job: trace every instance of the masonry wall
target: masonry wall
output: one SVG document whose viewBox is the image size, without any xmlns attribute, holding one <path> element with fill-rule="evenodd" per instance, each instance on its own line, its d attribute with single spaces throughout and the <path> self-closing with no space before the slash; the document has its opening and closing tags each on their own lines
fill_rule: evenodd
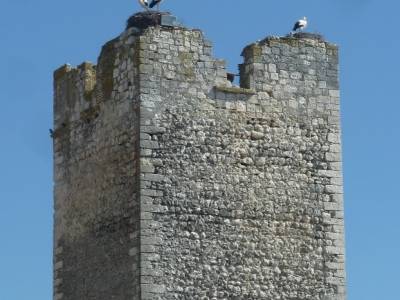
<svg viewBox="0 0 400 300">
<path fill-rule="evenodd" d="M 137 52 L 131 44 L 135 41 L 122 35 L 120 39 L 112 41 L 104 46 L 97 67 L 87 63 L 75 68 L 64 66 L 55 72 L 54 140 L 55 220 L 54 245 L 55 249 L 54 266 L 54 299 L 72 300 L 91 299 L 99 300 L 122 299 L 139 299 L 139 151 L 139 117 L 137 72 Z"/>
<path fill-rule="evenodd" d="M 55 141 L 55 221 L 55 299 L 284 299 L 345 300 L 343 204 L 339 113 L 338 52 L 336 46 L 316 39 L 283 38 L 266 40 L 247 46 L 243 52 L 244 62 L 241 66 L 241 87 L 234 87 L 227 81 L 225 63 L 212 57 L 210 44 L 200 31 L 182 28 L 150 27 L 141 32 L 131 29 L 105 46 L 95 72 L 93 67 L 84 65 L 76 69 L 64 68 L 56 72 Z"/>
<path fill-rule="evenodd" d="M 244 63 L 241 67 L 242 88 L 231 87 L 223 79 L 225 71 L 215 66 L 215 60 L 204 53 L 204 43 L 197 32 L 177 31 L 172 33 L 173 41 L 182 44 L 176 52 L 175 44 L 169 42 L 172 34 L 155 29 L 147 32 L 147 47 L 142 47 L 144 57 L 154 57 L 160 64 L 160 70 L 174 70 L 170 73 L 160 72 L 160 76 L 142 76 L 143 80 L 159 87 L 156 98 L 151 89 L 142 88 L 141 93 L 153 95 L 141 103 L 142 116 L 141 139 L 141 168 L 142 288 L 142 299 L 344 299 L 344 266 L 343 221 L 337 47 L 317 40 L 269 39 L 244 49 Z M 183 68 L 179 57 L 187 58 Z M 154 62 L 147 61 L 149 68 Z"/>
</svg>

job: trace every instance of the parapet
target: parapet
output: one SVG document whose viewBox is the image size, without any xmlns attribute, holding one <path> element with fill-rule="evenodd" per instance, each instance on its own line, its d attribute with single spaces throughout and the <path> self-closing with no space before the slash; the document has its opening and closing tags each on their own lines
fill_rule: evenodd
<svg viewBox="0 0 400 300">
<path fill-rule="evenodd" d="M 293 108 L 300 114 L 317 113 L 323 115 L 334 110 L 336 116 L 339 105 L 339 89 L 338 46 L 328 42 L 319 34 L 303 33 L 279 37 L 271 36 L 246 46 L 242 53 L 244 60 L 240 67 L 240 83 L 241 87 L 268 94 L 271 98 L 282 102 Z"/>
</svg>

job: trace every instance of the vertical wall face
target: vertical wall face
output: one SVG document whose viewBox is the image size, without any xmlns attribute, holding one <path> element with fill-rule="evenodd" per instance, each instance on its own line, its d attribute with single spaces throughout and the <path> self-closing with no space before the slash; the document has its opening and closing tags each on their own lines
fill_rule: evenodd
<svg viewBox="0 0 400 300">
<path fill-rule="evenodd" d="M 329 44 L 310 39 L 271 39 L 246 47 L 241 72 L 242 89 L 227 82 L 224 62 L 212 58 L 210 44 L 199 31 L 180 28 L 151 27 L 132 36 L 129 31 L 104 47 L 97 70 L 85 65 L 77 69 L 62 69 L 56 72 L 55 141 L 55 273 L 56 299 L 280 299 L 345 300 L 342 190 L 337 48 Z"/>
<path fill-rule="evenodd" d="M 285 248 L 289 271 L 296 272 L 305 279 L 299 286 L 297 292 L 306 294 L 311 299 L 317 299 L 316 295 L 320 295 L 321 299 L 343 299 L 345 292 L 344 255 L 344 238 L 340 127 L 339 89 L 338 76 L 338 50 L 336 46 L 316 40 L 308 39 L 281 39 L 268 39 L 260 44 L 254 44 L 246 48 L 243 53 L 245 61 L 241 68 L 243 81 L 256 90 L 259 96 L 264 95 L 261 105 L 254 107 L 256 111 L 267 112 L 274 118 L 279 119 L 271 136 L 273 145 L 272 156 L 267 155 L 267 165 L 275 170 L 272 181 L 277 189 L 280 185 L 285 191 L 273 202 L 279 213 L 274 215 L 291 229 L 284 231 L 292 245 Z M 303 234 L 295 234 L 299 228 Z M 280 194 L 277 190 L 274 197 Z"/>
<path fill-rule="evenodd" d="M 71 300 L 86 299 L 106 300 L 115 299 L 139 299 L 138 266 L 138 221 L 139 217 L 138 194 L 138 151 L 139 115 L 137 81 L 137 72 L 133 65 L 138 63 L 133 61 L 137 56 L 133 45 L 136 41 L 123 36 L 104 46 L 97 68 L 85 63 L 77 68 L 64 67 L 55 72 L 55 122 L 54 126 L 55 200 L 55 262 L 55 299 Z"/>
<path fill-rule="evenodd" d="M 147 58 L 142 67 L 150 72 L 142 74 L 141 105 L 141 257 L 142 299 L 290 299 L 344 299 L 344 266 L 343 221 L 337 49 L 332 45 L 314 40 L 285 39 L 271 40 L 250 46 L 244 50 L 245 61 L 241 68 L 243 88 L 230 87 L 224 80 L 224 71 L 215 60 L 205 53 L 209 48 L 196 32 L 169 32 L 150 30 L 143 40 L 141 56 Z"/>
<path fill-rule="evenodd" d="M 211 47 L 200 32 L 182 29 L 172 30 L 160 30 L 160 28 L 149 28 L 141 40 L 141 51 L 140 56 L 144 58 L 140 67 L 144 72 L 140 74 L 141 98 L 141 138 L 140 142 L 141 154 L 141 283 L 142 299 L 193 299 L 213 295 L 221 286 L 217 279 L 225 263 L 216 260 L 229 253 L 222 251 L 220 244 L 226 243 L 222 237 L 230 234 L 223 231 L 222 224 L 218 223 L 220 213 L 218 207 L 231 200 L 223 195 L 213 195 L 215 186 L 225 179 L 219 177 L 225 169 L 209 160 L 218 155 L 218 149 L 214 144 L 214 132 L 222 130 L 216 125 L 219 115 L 214 100 L 210 99 L 215 94 L 214 85 L 228 85 L 224 63 L 211 57 Z"/>
</svg>

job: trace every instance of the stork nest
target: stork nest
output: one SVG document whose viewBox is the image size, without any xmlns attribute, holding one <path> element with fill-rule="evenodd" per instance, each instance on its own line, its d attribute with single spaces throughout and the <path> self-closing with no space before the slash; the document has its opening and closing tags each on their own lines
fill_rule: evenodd
<svg viewBox="0 0 400 300">
<path fill-rule="evenodd" d="M 306 39 L 310 39 L 317 40 L 321 42 L 323 42 L 325 41 L 324 36 L 318 33 L 300 32 L 296 32 L 298 33 L 290 34 L 286 35 L 285 37 L 289 38 Z"/>
<path fill-rule="evenodd" d="M 161 25 L 162 20 L 162 16 L 170 16 L 171 14 L 167 12 L 151 11 L 143 11 L 145 12 L 140 12 L 133 15 L 127 20 L 126 29 L 134 27 L 139 29 L 142 30 L 152 26 L 156 26 Z"/>
</svg>

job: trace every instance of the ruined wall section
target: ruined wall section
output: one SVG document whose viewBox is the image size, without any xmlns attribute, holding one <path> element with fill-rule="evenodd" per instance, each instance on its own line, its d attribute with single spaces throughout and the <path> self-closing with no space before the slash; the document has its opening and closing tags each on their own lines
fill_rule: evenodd
<svg viewBox="0 0 400 300">
<path fill-rule="evenodd" d="M 141 38 L 141 141 L 141 281 L 142 299 L 290 299 L 341 300 L 345 298 L 344 271 L 343 216 L 338 84 L 337 79 L 337 48 L 327 43 L 311 40 L 286 39 L 270 40 L 249 47 L 244 51 L 245 60 L 241 70 L 242 88 L 232 87 L 225 79 L 226 72 L 223 63 L 211 57 L 209 44 L 198 31 L 149 28 Z"/>
<path fill-rule="evenodd" d="M 64 66 L 55 72 L 54 138 L 55 223 L 54 242 L 54 299 L 60 300 L 93 299 L 139 299 L 139 203 L 138 199 L 139 141 L 139 120 L 137 62 L 138 57 L 137 42 L 138 38 L 127 30 L 122 36 L 106 44 L 103 48 L 97 67 L 87 63 L 75 68 Z"/>
</svg>

